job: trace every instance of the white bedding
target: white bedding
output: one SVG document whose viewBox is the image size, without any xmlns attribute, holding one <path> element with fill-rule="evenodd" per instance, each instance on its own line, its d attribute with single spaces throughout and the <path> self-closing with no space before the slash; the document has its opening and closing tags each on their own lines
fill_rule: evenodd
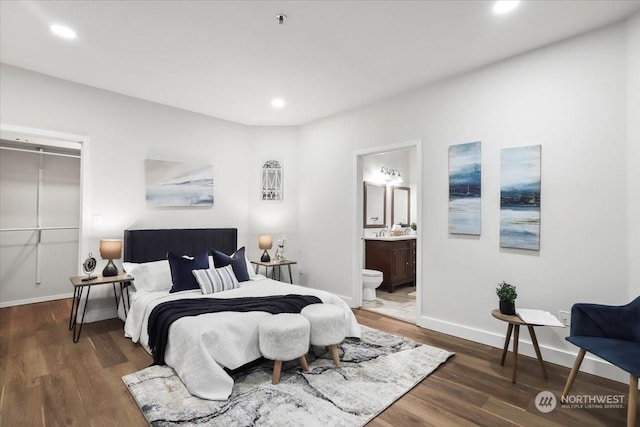
<svg viewBox="0 0 640 427">
<path fill-rule="evenodd" d="M 234 312 L 221 312 L 181 318 L 172 324 L 169 330 L 168 344 L 165 353 L 165 362 L 174 369 L 192 395 L 205 399 L 216 400 L 227 400 L 230 394 L 233 386 L 233 381 L 223 368 L 234 369 L 261 357 L 258 339 L 258 324 L 261 318 L 272 315 L 265 312 L 238 313 Z M 171 294 L 167 291 L 139 291 L 132 295 L 132 302 L 125 324 L 125 336 L 142 345 L 149 353 L 147 327 L 148 317 L 155 306 L 163 302 L 185 298 L 228 298 L 292 294 L 315 295 L 325 303 L 334 304 L 344 309 L 347 336 L 360 337 L 360 327 L 348 305 L 339 297 L 328 292 L 284 283 L 269 279 L 241 282 L 239 288 L 207 295 L 203 295 L 200 290 L 178 292 Z"/>
</svg>

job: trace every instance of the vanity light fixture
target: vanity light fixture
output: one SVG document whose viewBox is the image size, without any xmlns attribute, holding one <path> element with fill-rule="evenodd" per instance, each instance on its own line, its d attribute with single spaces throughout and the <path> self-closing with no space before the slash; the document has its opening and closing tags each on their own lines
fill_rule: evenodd
<svg viewBox="0 0 640 427">
<path fill-rule="evenodd" d="M 75 39 L 77 36 L 76 32 L 70 28 L 62 25 L 56 24 L 50 25 L 50 29 L 53 33 L 62 38 L 69 40 Z"/>
<path fill-rule="evenodd" d="M 393 183 L 399 183 L 403 182 L 403 179 L 399 170 L 395 169 L 393 169 L 382 166 L 380 171 L 381 173 L 384 177 L 385 181 Z"/>
<path fill-rule="evenodd" d="M 500 15 L 509 13 L 515 9 L 519 4 L 521 0 L 499 0 L 494 3 L 493 8 L 493 12 Z"/>
</svg>

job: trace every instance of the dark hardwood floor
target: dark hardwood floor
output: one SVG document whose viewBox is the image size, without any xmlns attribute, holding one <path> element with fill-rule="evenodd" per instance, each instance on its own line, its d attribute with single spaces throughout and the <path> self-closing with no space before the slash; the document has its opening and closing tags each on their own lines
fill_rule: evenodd
<svg viewBox="0 0 640 427">
<path fill-rule="evenodd" d="M 123 337 L 123 322 L 115 319 L 85 325 L 79 343 L 73 344 L 68 327 L 70 300 L 55 301 L 0 309 L 0 427 L 27 426 L 146 426 L 146 421 L 121 380 L 121 376 L 148 367 L 152 359 L 140 346 Z M 547 363 L 549 379 L 543 380 L 537 360 L 523 356 L 519 358 L 518 383 L 512 385 L 510 359 L 504 367 L 499 365 L 501 350 L 428 330 L 365 310 L 355 310 L 356 316 L 361 324 L 408 337 L 417 341 L 442 348 L 457 353 L 451 359 L 372 421 L 369 426 L 444 426 L 473 425 L 496 426 L 624 426 L 626 418 L 626 409 L 557 409 L 546 415 L 535 408 L 534 398 L 541 391 L 548 390 L 559 396 L 570 369 Z M 572 389 L 574 394 L 624 395 L 626 400 L 629 386 L 580 372 Z"/>
</svg>

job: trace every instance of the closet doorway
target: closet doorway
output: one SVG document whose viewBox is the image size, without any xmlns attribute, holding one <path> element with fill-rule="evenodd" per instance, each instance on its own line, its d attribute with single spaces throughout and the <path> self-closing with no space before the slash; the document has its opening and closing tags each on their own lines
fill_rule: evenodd
<svg viewBox="0 0 640 427">
<path fill-rule="evenodd" d="M 80 236 L 81 200 L 81 164 L 82 144 L 78 142 L 59 141 L 25 137 L 6 138 L 4 132 L 0 141 L 0 307 L 4 307 L 70 297 L 72 295 L 69 277 L 78 274 L 78 259 Z"/>
</svg>

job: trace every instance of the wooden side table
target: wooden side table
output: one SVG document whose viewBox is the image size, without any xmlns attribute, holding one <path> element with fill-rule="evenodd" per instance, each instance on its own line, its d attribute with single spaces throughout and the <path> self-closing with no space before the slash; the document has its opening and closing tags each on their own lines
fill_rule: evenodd
<svg viewBox="0 0 640 427">
<path fill-rule="evenodd" d="M 504 366 L 506 356 L 510 339 L 513 331 L 513 364 L 512 383 L 516 383 L 517 361 L 519 334 L 519 330 L 521 325 L 527 326 L 536 354 L 541 366 L 544 378 L 548 380 L 548 377 L 545 366 L 543 361 L 534 329 L 534 326 L 543 326 L 541 325 L 527 323 L 515 315 L 506 315 L 501 313 L 499 309 L 494 309 L 491 313 L 493 317 L 508 323 L 507 331 L 501 361 L 501 365 Z"/>
<path fill-rule="evenodd" d="M 124 292 L 135 278 L 126 273 L 120 274 L 121 275 L 105 277 L 100 275 L 90 280 L 83 280 L 88 276 L 79 276 L 69 277 L 74 289 L 74 294 L 71 309 L 69 323 L 69 330 L 73 330 L 73 342 L 77 343 L 80 336 L 88 303 L 90 291 L 92 286 L 112 284 L 117 311 L 118 307 L 118 302 L 116 288 L 116 283 L 119 283 L 121 296 L 122 294 L 124 312 L 126 317 L 129 305 L 128 290 Z M 87 288 L 85 304 L 83 309 L 79 329 L 78 326 L 78 311 L 84 288 Z"/>
<path fill-rule="evenodd" d="M 268 270 L 270 266 L 272 270 L 271 278 L 279 281 L 281 277 L 281 269 L 283 266 L 287 266 L 289 275 L 290 283 L 293 284 L 291 268 L 291 265 L 298 263 L 296 261 L 288 260 L 273 260 L 269 262 L 255 261 L 250 262 L 255 265 L 255 270 L 256 274 L 257 274 L 261 266 L 265 267 L 265 274 L 268 278 Z M 276 278 L 275 270 L 276 266 L 278 269 L 277 279 Z"/>
</svg>

